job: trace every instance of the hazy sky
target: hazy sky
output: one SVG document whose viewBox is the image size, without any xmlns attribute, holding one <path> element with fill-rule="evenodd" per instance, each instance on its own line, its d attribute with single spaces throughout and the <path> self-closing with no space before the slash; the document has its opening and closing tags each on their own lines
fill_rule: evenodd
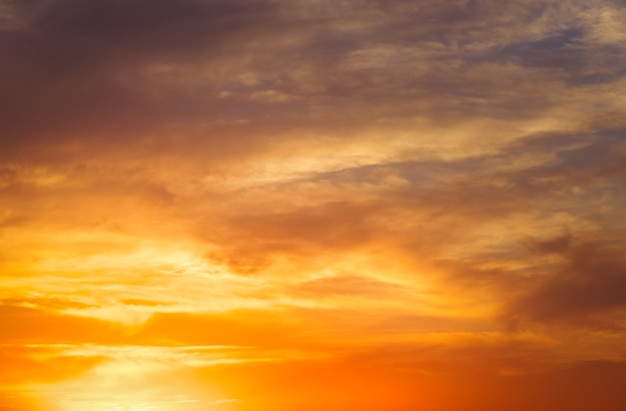
<svg viewBox="0 0 626 411">
<path fill-rule="evenodd" d="M 0 411 L 553 411 L 626 410 L 626 135 L 626 3 L 616 0 L 0 0 Z"/>
</svg>

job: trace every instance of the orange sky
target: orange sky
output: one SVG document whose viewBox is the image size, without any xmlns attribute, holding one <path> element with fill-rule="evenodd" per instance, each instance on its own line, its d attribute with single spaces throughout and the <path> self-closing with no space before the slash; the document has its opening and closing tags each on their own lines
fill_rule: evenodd
<svg viewBox="0 0 626 411">
<path fill-rule="evenodd" d="M 626 255 L 626 9 L 620 1 L 356 0 L 0 0 L 0 411 L 469 411 L 626 410 Z"/>
</svg>

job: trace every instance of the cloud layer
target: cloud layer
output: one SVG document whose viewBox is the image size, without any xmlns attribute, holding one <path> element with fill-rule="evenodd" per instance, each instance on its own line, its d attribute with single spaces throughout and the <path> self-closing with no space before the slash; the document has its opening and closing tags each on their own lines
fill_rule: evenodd
<svg viewBox="0 0 626 411">
<path fill-rule="evenodd" d="M 81 407 L 139 409 L 136 402 L 165 411 L 187 404 L 190 410 L 212 407 L 225 410 L 303 410 L 303 393 L 318 392 L 316 409 L 464 410 L 594 408 L 581 386 L 605 397 L 604 410 L 624 408 L 611 381 L 624 373 L 623 341 L 626 323 L 626 212 L 626 120 L 626 11 L 620 1 L 441 1 L 131 0 L 0 0 L 0 323 L 0 355 L 8 370 L 0 379 L 0 403 L 18 410 L 73 410 Z M 115 382 L 121 373 L 133 374 L 133 386 L 123 387 Z M 71 394 L 80 385 L 93 387 L 84 399 Z M 159 400 L 150 386 L 161 387 L 167 395 Z M 470 390 L 463 390 L 468 375 L 476 376 Z M 458 402 L 442 393 L 459 390 Z M 105 404 L 101 393 L 120 399 Z M 494 395 L 491 386 L 502 387 L 502 396 Z M 364 399 L 361 386 L 373 389 Z"/>
</svg>

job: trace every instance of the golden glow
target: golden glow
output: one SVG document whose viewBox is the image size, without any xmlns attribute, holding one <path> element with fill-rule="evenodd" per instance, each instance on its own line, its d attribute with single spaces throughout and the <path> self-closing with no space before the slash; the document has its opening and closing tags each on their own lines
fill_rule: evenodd
<svg viewBox="0 0 626 411">
<path fill-rule="evenodd" d="M 0 411 L 433 411 L 626 410 L 621 381 L 625 381 L 626 301 L 625 118 L 626 74 L 626 8 L 607 0 L 438 1 L 155 0 L 0 0 Z"/>
</svg>

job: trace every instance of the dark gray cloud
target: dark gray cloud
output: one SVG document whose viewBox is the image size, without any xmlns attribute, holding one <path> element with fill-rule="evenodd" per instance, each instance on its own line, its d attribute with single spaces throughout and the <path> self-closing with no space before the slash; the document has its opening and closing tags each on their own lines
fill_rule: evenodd
<svg viewBox="0 0 626 411">
<path fill-rule="evenodd" d="M 0 33 L 3 144 L 6 150 L 24 148 L 28 141 L 61 140 L 99 136 L 105 139 L 120 136 L 126 139 L 156 132 L 165 123 L 193 125 L 219 120 L 252 122 L 260 129 L 282 130 L 294 126 L 333 128 L 343 124 L 355 128 L 372 126 L 377 120 L 428 115 L 440 121 L 458 122 L 471 117 L 506 118 L 535 115 L 562 102 L 554 97 L 566 79 L 552 69 L 579 67 L 578 61 L 602 61 L 603 73 L 587 69 L 579 76 L 619 76 L 620 70 L 610 59 L 615 50 L 598 48 L 582 40 L 572 52 L 570 46 L 589 33 L 583 10 L 576 1 L 567 8 L 553 2 L 529 1 L 504 4 L 485 1 L 433 2 L 399 2 L 351 1 L 333 4 L 297 3 L 264 0 L 244 1 L 89 1 L 58 0 L 52 1 L 7 2 L 16 22 Z M 570 57 L 556 58 L 558 53 L 578 53 Z M 205 133 L 202 138 L 215 140 L 213 133 Z"/>
<path fill-rule="evenodd" d="M 267 25 L 275 25 L 276 19 L 267 20 L 273 8 L 269 2 L 259 1 L 235 2 L 189 0 L 175 3 L 163 1 L 53 1 L 17 2 L 14 6 L 25 23 L 20 27 L 0 32 L 0 51 L 3 63 L 0 67 L 0 90 L 2 94 L 2 132 L 5 149 L 23 146 L 25 141 L 58 140 L 99 136 L 109 137 L 119 135 L 127 138 L 129 131 L 137 136 L 155 129 L 163 123 L 194 120 L 206 113 L 212 97 L 203 90 L 188 91 L 177 89 L 167 90 L 161 99 L 152 97 L 145 69 L 158 64 L 199 63 L 208 58 L 218 58 L 240 35 L 244 41 Z"/>
<path fill-rule="evenodd" d="M 508 306 L 506 316 L 511 321 L 529 321 L 549 323 L 585 323 L 611 327 L 615 325 L 614 321 L 621 318 L 610 315 L 626 308 L 626 260 L 618 250 L 624 244 L 612 242 L 601 244 L 580 241 L 569 236 L 564 236 L 533 244 L 534 248 L 540 253 L 553 253 L 561 256 L 566 260 L 550 274 L 537 280 L 530 290 Z"/>
</svg>

